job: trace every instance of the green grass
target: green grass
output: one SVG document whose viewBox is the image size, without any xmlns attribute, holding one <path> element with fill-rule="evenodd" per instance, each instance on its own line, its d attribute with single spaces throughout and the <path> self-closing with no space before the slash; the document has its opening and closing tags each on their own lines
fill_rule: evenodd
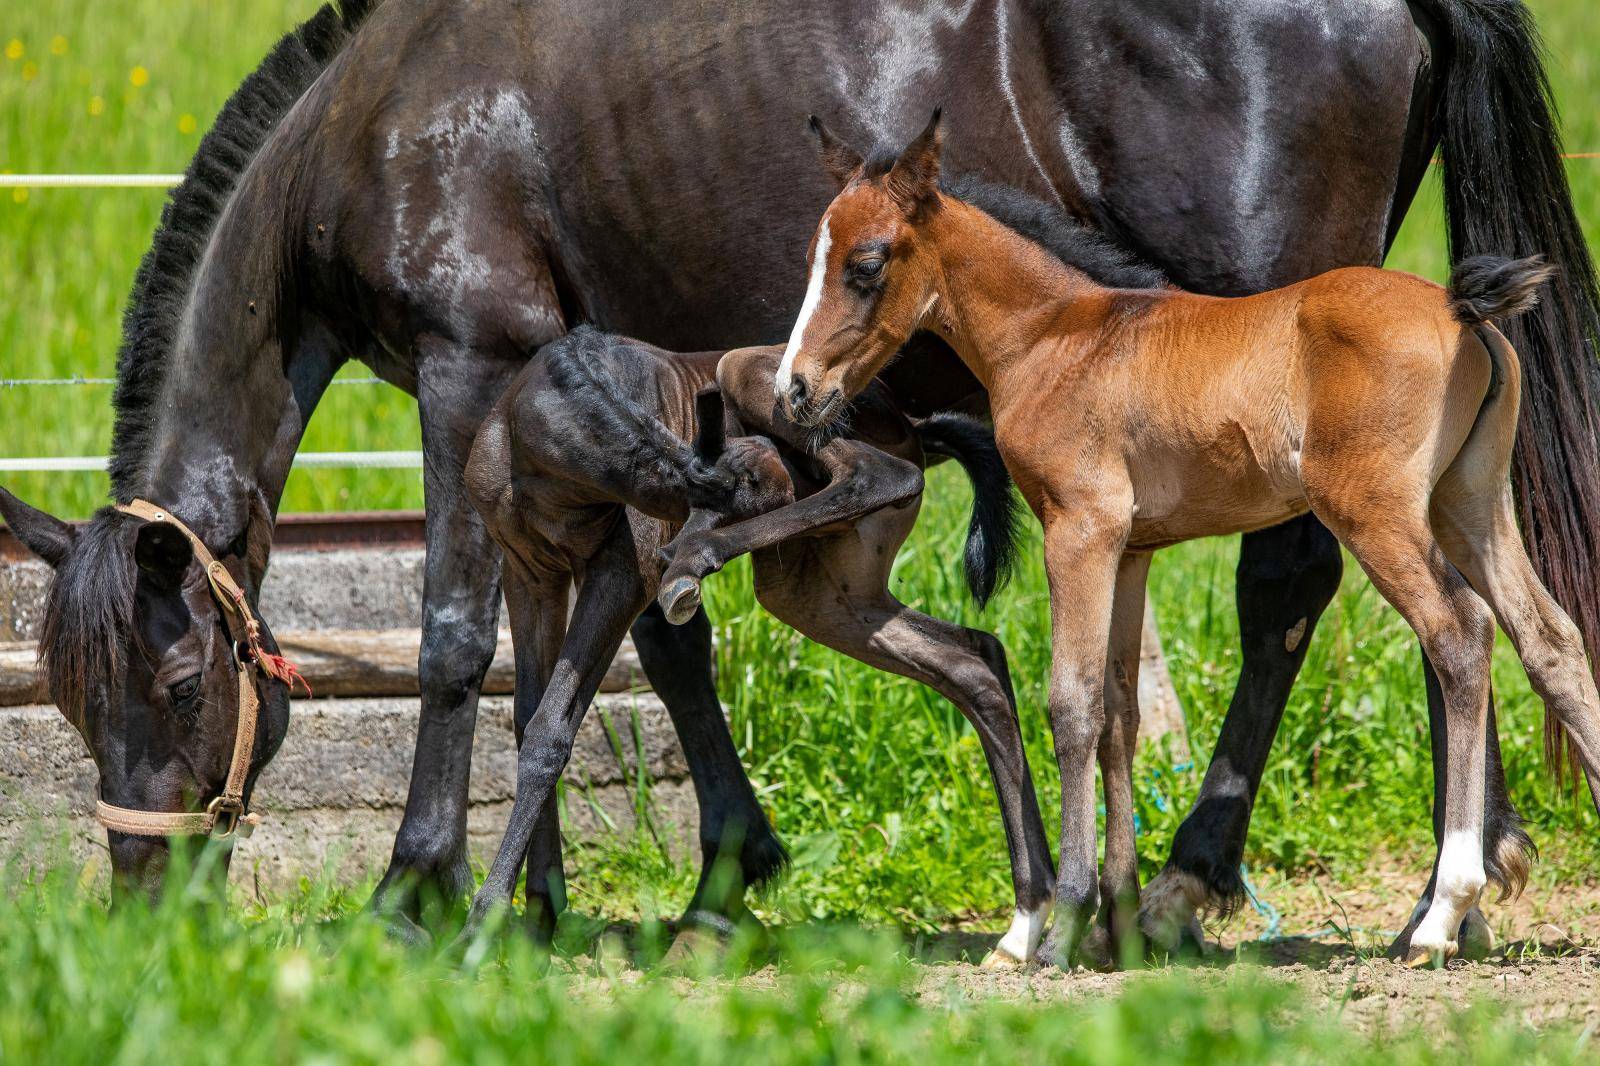
<svg viewBox="0 0 1600 1066">
<path fill-rule="evenodd" d="M 1134 981 L 1115 999 L 1066 999 L 1064 983 L 1011 1003 L 972 998 L 959 988 L 930 985 L 894 937 L 847 929 L 795 931 L 773 948 L 737 950 L 725 971 L 705 971 L 691 987 L 656 970 L 642 975 L 618 967 L 625 954 L 614 945 L 552 967 L 520 939 L 467 964 L 400 948 L 342 898 L 310 890 L 289 902 L 238 917 L 189 903 L 109 915 L 64 877 L 24 884 L 13 874 L 0 892 L 0 967 L 0 1061 L 87 1062 L 230 1064 L 258 1062 L 376 1063 L 527 1062 L 562 1064 L 751 1062 L 785 1064 L 909 1062 L 924 1066 L 976 1062 L 1094 1064 L 1421 1063 L 1468 1061 L 1483 1066 L 1583 1061 L 1590 1035 L 1567 1030 L 1536 1032 L 1512 1016 L 1481 1007 L 1442 1017 L 1424 1033 L 1361 1035 L 1340 1024 L 1344 997 L 1308 1006 L 1294 990 L 1246 970 L 1202 985 L 1175 974 Z"/>
<path fill-rule="evenodd" d="M 658 986 L 622 990 L 599 1015 L 573 1013 L 559 986 L 531 982 L 516 960 L 474 982 L 386 947 L 360 925 L 321 926 L 302 910 L 255 915 L 243 931 L 171 916 L 119 924 L 57 890 L 11 892 L 0 916 L 0 966 L 51 976 L 0 984 L 0 1053 L 23 1061 L 48 1031 L 89 1048 L 118 1040 L 130 1060 L 156 1053 L 134 1039 L 162 1028 L 202 1058 L 253 1047 L 286 1059 L 323 1053 L 364 1059 L 386 1046 L 420 1060 L 438 1050 L 512 1054 L 521 1041 L 570 1038 L 574 1061 L 606 1044 L 687 1057 L 699 1041 L 746 1033 L 775 1061 L 827 1052 L 810 1041 L 881 1028 L 904 1054 L 925 1058 L 995 1048 L 1014 1030 L 1081 1056 L 1119 1041 L 1146 1049 L 1137 1019 L 1159 1009 L 1177 1012 L 1172 1036 L 1192 1058 L 1227 1037 L 1216 1011 L 1258 1021 L 1271 1013 L 1274 994 L 1247 989 L 1202 1002 L 1175 986 L 1156 985 L 1117 1005 L 1048 1013 L 986 1007 L 944 1016 L 888 998 L 834 1005 L 795 992 L 796 1022 L 761 997 L 719 988 L 690 1026 L 669 1021 L 674 1000 Z M 887 923 L 913 932 L 1010 910 L 1001 828 L 976 738 L 949 705 L 907 682 L 869 670 L 800 639 L 755 606 L 743 564 L 709 583 L 710 608 L 719 628 L 719 678 L 741 751 L 797 861 L 794 873 L 762 902 L 771 917 Z M 15 171 L 180 171 L 220 102 L 308 2 L 226 3 L 214 0 L 59 0 L 8 6 L 0 18 L 0 49 L 19 41 L 21 55 L 0 59 L 0 169 Z M 1427 854 L 1430 769 L 1415 642 L 1351 565 L 1339 597 L 1318 629 L 1266 775 L 1247 859 L 1254 865 L 1358 878 L 1378 852 L 1414 859 Z M 0 192 L 0 378 L 112 373 L 121 302 L 160 211 L 161 192 L 35 190 L 24 197 Z M 1151 583 L 1200 766 L 1182 770 L 1155 751 L 1140 755 L 1137 786 L 1146 876 L 1153 872 L 1195 790 L 1239 669 L 1232 575 L 1237 541 L 1192 544 L 1158 556 Z M 1047 820 L 1058 795 L 1042 707 L 1048 660 L 1045 583 L 1034 558 L 984 617 L 968 605 L 956 568 L 969 494 L 956 472 L 935 472 L 923 521 L 897 564 L 894 591 L 912 605 L 997 630 L 1009 649 Z M 1541 770 L 1538 705 L 1503 647 L 1495 673 L 1510 784 L 1545 852 L 1544 877 L 1592 876 L 1600 861 L 1594 818 L 1551 789 Z M 624 917 L 672 912 L 687 899 L 693 871 L 641 839 L 583 848 L 571 863 L 575 904 L 589 912 Z M 0 390 L 0 452 L 15 455 L 102 454 L 110 433 L 108 388 Z M 1586 0 L 1541 0 L 1534 5 L 1556 50 L 1551 75 L 1564 106 L 1569 147 L 1600 151 L 1600 75 Z M 416 448 L 415 404 L 386 385 L 334 389 L 310 425 L 307 450 Z M 283 504 L 287 510 L 421 507 L 420 478 L 413 472 L 294 472 Z M 1445 269 L 1437 185 L 1431 181 L 1413 210 L 1391 262 L 1439 278 Z M 106 491 L 100 475 L 10 477 L 8 487 L 65 515 L 86 515 Z M 1600 238 L 1600 160 L 1570 164 L 1581 215 Z M 307 992 L 288 994 L 274 981 L 300 959 L 316 975 Z M 1306 1028 L 1270 1046 L 1306 1058 L 1324 1035 Z"/>
</svg>

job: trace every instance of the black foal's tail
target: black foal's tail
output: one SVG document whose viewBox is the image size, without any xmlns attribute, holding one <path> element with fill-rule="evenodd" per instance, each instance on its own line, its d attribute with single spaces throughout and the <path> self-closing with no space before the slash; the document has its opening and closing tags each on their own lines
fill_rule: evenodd
<svg viewBox="0 0 1600 1066">
<path fill-rule="evenodd" d="M 1520 259 L 1508 259 L 1500 256 L 1482 255 L 1462 260 L 1453 268 L 1447 292 L 1451 311 L 1458 322 L 1470 326 L 1491 323 L 1501 325 L 1533 309 L 1539 301 L 1539 290 L 1556 271 L 1538 255 Z"/>
<path fill-rule="evenodd" d="M 1444 29 L 1446 79 L 1442 111 L 1444 182 L 1452 260 L 1487 254 L 1518 258 L 1542 253 L 1559 272 L 1537 307 L 1504 329 L 1521 358 L 1526 380 L 1512 469 L 1522 533 L 1541 579 L 1582 630 L 1594 663 L 1600 665 L 1600 551 L 1593 531 L 1600 528 L 1600 435 L 1596 411 L 1600 382 L 1593 345 L 1600 334 L 1600 305 L 1595 270 L 1571 200 L 1554 107 L 1542 61 L 1542 44 L 1530 13 L 1520 0 L 1416 0 L 1416 6 Z M 1559 773 L 1563 747 L 1559 732 L 1546 728 L 1546 751 Z"/>
<path fill-rule="evenodd" d="M 956 459 L 973 484 L 974 501 L 965 550 L 965 570 L 968 587 L 979 606 L 984 607 L 995 591 L 1008 580 L 1015 560 L 1019 519 L 1018 503 L 1009 474 L 996 447 L 992 430 L 981 422 L 955 413 L 938 413 L 916 425 L 923 451 Z"/>
</svg>

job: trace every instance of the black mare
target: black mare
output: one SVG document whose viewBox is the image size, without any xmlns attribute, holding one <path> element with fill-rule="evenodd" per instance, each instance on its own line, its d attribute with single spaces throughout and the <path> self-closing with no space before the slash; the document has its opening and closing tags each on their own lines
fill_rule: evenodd
<svg viewBox="0 0 1600 1066">
<path fill-rule="evenodd" d="M 1517 465 L 1526 528 L 1547 585 L 1594 632 L 1594 547 L 1583 533 L 1600 523 L 1600 473 L 1592 424 L 1595 285 L 1562 171 L 1535 40 L 1523 5 L 1505 0 L 1259 0 L 1040 0 L 744 2 L 590 0 L 348 1 L 284 40 L 224 110 L 172 200 L 131 298 L 118 374 L 112 493 L 168 506 L 257 587 L 290 458 L 331 374 L 351 357 L 418 397 L 426 462 L 427 532 L 421 719 L 407 811 L 379 897 L 411 917 L 422 885 L 455 900 L 470 886 L 465 847 L 468 761 L 480 682 L 492 654 L 500 593 L 493 549 L 463 490 L 462 471 L 478 421 L 532 351 L 584 320 L 679 350 L 723 348 L 786 336 L 805 281 L 795 269 L 831 189 L 805 132 L 810 110 L 851 141 L 898 144 L 942 101 L 951 137 L 950 168 L 1024 188 L 1107 230 L 1189 289 L 1230 295 L 1270 288 L 1341 265 L 1379 262 L 1441 141 L 1454 255 L 1547 253 L 1564 271 L 1553 296 L 1515 332 L 1531 378 Z M 214 612 L 180 594 L 195 572 L 146 549 L 128 521 L 104 511 L 78 536 L 2 494 L 5 518 L 58 567 L 47 661 L 62 705 L 79 707 L 106 794 L 127 807 L 182 808 L 209 793 L 213 743 L 232 721 L 225 693 L 193 714 L 186 681 L 213 675 Z M 1256 787 L 1292 681 L 1341 571 L 1335 540 L 1309 519 L 1244 538 L 1237 578 L 1245 663 L 1212 763 L 1168 865 L 1217 904 L 1239 899 L 1238 868 Z M 740 768 L 711 683 L 709 625 L 702 614 L 680 631 L 652 610 L 633 629 L 647 673 L 670 709 L 695 777 L 706 855 L 736 826 L 748 881 L 771 875 L 783 856 Z M 889 382 L 909 410 L 950 407 L 975 385 L 947 353 L 925 352 L 896 366 Z M 1519 878 L 1525 844 L 1491 751 L 1488 862 L 1507 881 Z M 159 867 L 164 845 L 111 836 L 115 869 L 137 879 Z M 262 760 L 281 738 L 281 715 L 263 716 Z"/>
</svg>

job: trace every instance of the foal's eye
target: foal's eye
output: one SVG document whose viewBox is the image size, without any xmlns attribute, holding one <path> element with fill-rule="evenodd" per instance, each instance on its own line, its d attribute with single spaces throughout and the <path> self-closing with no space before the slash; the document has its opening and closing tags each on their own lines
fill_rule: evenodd
<svg viewBox="0 0 1600 1066">
<path fill-rule="evenodd" d="M 860 260 L 854 266 L 854 272 L 857 278 L 870 281 L 877 278 L 883 270 L 884 259 L 874 257 Z"/>
<path fill-rule="evenodd" d="M 168 686 L 168 694 L 174 706 L 180 707 L 190 702 L 198 694 L 201 678 L 201 674 L 197 673 Z"/>
</svg>

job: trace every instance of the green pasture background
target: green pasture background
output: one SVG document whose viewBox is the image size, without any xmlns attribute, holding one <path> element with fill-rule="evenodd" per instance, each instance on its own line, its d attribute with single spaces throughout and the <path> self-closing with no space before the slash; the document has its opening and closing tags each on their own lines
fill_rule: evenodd
<svg viewBox="0 0 1600 1066">
<path fill-rule="evenodd" d="M 912 929 L 1005 914 L 1010 896 L 999 821 L 975 736 L 948 704 L 900 679 L 886 677 L 803 641 L 760 611 L 748 591 L 748 571 L 739 565 L 711 583 L 710 609 L 719 629 L 720 683 L 744 757 L 797 860 L 795 874 L 763 903 L 767 914 L 888 922 Z M 309 0 L 53 0 L 6 3 L 0 16 L 0 170 L 19 172 L 180 172 L 217 108 L 281 33 L 316 6 Z M 1316 869 L 1355 879 L 1381 855 L 1418 869 L 1428 853 L 1429 758 L 1417 653 L 1405 627 L 1350 565 L 1343 590 L 1317 632 L 1265 779 L 1248 855 L 1251 865 L 1291 874 Z M 0 378 L 112 375 L 122 303 L 162 206 L 162 190 L 0 190 Z M 1152 586 L 1198 762 L 1188 767 L 1152 750 L 1140 758 L 1138 790 L 1146 877 L 1155 871 L 1194 792 L 1239 668 L 1232 574 L 1237 541 L 1189 545 L 1158 556 Z M 1042 701 L 1048 658 L 1045 585 L 1033 558 L 982 618 L 967 604 L 956 568 L 969 494 L 958 474 L 942 469 L 932 477 L 925 519 L 901 556 L 894 590 L 913 605 L 999 631 L 1009 650 L 1048 820 L 1057 796 Z M 1599 851 L 1595 818 L 1547 785 L 1539 754 L 1539 712 L 1513 659 L 1501 651 L 1495 675 L 1511 786 L 1545 852 L 1543 892 L 1557 874 L 1592 874 Z M 0 454 L 97 456 L 108 447 L 110 387 L 0 389 Z M 623 916 L 682 906 L 692 873 L 644 837 L 588 849 L 570 864 L 578 907 Z M 1600 76 L 1590 0 L 1537 0 L 1570 150 L 1600 150 Z M 386 385 L 355 385 L 332 390 L 309 426 L 308 450 L 410 449 L 419 446 L 414 402 Z M 290 511 L 421 507 L 418 472 L 304 471 L 292 474 L 283 506 Z M 1446 268 L 1436 173 L 1412 210 L 1391 264 L 1442 279 Z M 11 475 L 7 487 L 66 516 L 83 516 L 104 500 L 102 475 Z M 1569 164 L 1579 210 L 1593 234 L 1600 233 L 1600 160 Z"/>
</svg>

